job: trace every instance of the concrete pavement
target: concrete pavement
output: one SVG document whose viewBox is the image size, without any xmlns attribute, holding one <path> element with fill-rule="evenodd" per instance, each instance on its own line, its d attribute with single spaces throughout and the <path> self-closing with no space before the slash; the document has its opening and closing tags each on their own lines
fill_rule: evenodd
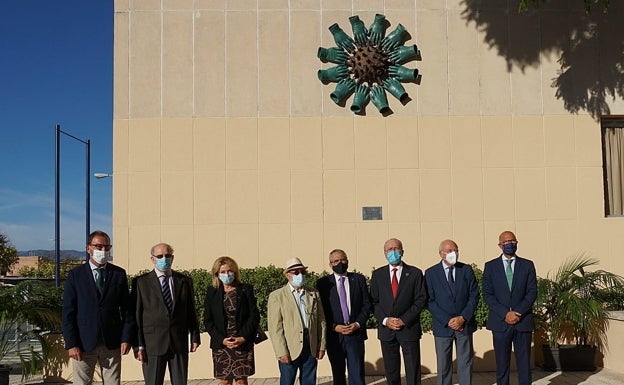
<svg viewBox="0 0 624 385">
<path fill-rule="evenodd" d="M 545 372 L 538 368 L 533 370 L 533 385 L 620 385 L 624 384 L 624 372 L 618 372 L 607 369 L 600 369 L 594 372 Z M 476 372 L 473 377 L 473 381 L 472 385 L 496 385 L 495 372 Z M 279 378 L 258 378 L 250 377 L 249 385 L 279 385 Z M 42 378 L 35 378 L 22 384 L 20 375 L 13 373 L 10 377 L 10 385 L 28 384 L 33 385 L 38 385 L 43 384 Z M 188 385 L 218 385 L 220 380 L 210 379 L 201 379 L 197 380 L 189 380 Z M 383 376 L 367 376 L 366 381 L 366 385 L 385 385 L 386 382 Z M 436 374 L 427 374 L 423 376 L 423 385 L 436 385 Z M 317 385 L 332 385 L 332 377 L 319 377 L 317 381 Z M 144 381 L 126 381 L 121 385 L 144 385 Z M 511 385 L 517 385 L 517 376 L 512 372 L 511 381 Z M 102 385 L 97 382 L 93 385 Z M 170 384 L 167 380 L 164 384 Z"/>
</svg>

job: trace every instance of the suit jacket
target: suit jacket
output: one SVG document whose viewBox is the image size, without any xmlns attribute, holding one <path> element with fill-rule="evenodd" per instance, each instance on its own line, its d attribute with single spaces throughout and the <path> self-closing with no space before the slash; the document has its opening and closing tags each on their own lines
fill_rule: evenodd
<svg viewBox="0 0 624 385">
<path fill-rule="evenodd" d="M 277 358 L 288 354 L 293 360 L 300 356 L 303 346 L 303 335 L 304 329 L 297 303 L 291 291 L 291 286 L 287 285 L 270 293 L 267 306 L 268 312 L 268 331 Z M 320 350 L 326 350 L 326 322 L 319 294 L 316 290 L 305 288 L 306 312 L 310 342 L 311 355 L 316 356 Z"/>
<path fill-rule="evenodd" d="M 346 277 L 349 283 L 350 312 L 349 316 L 350 322 L 359 322 L 360 328 L 353 333 L 353 335 L 360 336 L 363 340 L 367 339 L 366 325 L 371 309 L 371 304 L 368 290 L 365 278 L 362 274 L 347 272 Z M 333 274 L 319 278 L 316 283 L 316 287 L 319 292 L 323 307 L 326 322 L 329 334 L 335 333 L 334 328 L 338 325 L 343 325 L 344 323 L 336 279 L 335 275 Z"/>
<path fill-rule="evenodd" d="M 227 318 L 224 306 L 224 289 L 222 283 L 218 288 L 208 287 L 205 299 L 204 316 L 204 325 L 211 338 L 210 345 L 210 349 L 219 349 L 225 347 L 222 343 L 225 338 L 229 336 L 227 332 Z M 236 323 L 236 335 L 245 338 L 245 344 L 253 344 L 260 318 L 255 295 L 252 286 L 248 284 L 241 284 L 237 286 L 236 295 L 236 303 L 235 307 L 236 311 L 235 319 Z"/>
<path fill-rule="evenodd" d="M 155 271 L 150 272 L 133 279 L 133 285 L 132 295 L 135 306 L 135 315 L 137 331 L 135 346 L 143 346 L 147 355 L 158 356 L 165 355 L 169 350 L 177 354 L 187 354 L 189 350 L 189 334 L 191 343 L 200 343 L 200 336 L 199 325 L 194 303 L 194 292 L 191 278 L 172 270 L 174 308 L 171 315 L 169 315 L 162 293 L 160 281 Z"/>
<path fill-rule="evenodd" d="M 509 288 L 501 255 L 485 264 L 483 276 L 483 297 L 489 308 L 488 319 L 486 326 L 488 330 L 501 332 L 512 326 L 504 321 L 506 313 L 511 310 L 521 313 L 520 321 L 514 327 L 519 331 L 533 331 L 534 325 L 532 307 L 537 295 L 537 284 L 536 271 L 532 261 L 516 256 L 511 291 Z"/>
<path fill-rule="evenodd" d="M 94 350 L 100 337 L 108 349 L 118 349 L 122 342 L 131 342 L 131 335 L 132 329 L 130 320 L 127 316 L 129 297 L 128 283 L 125 270 L 110 263 L 106 263 L 104 287 L 101 296 L 98 292 L 90 264 L 88 262 L 72 269 L 69 273 L 65 282 L 62 313 L 62 328 L 66 349 L 77 347 L 86 352 Z"/>
<path fill-rule="evenodd" d="M 454 330 L 448 327 L 448 321 L 452 318 L 461 315 L 465 320 L 464 327 L 461 333 L 466 334 L 473 333 L 477 328 L 475 313 L 479 298 L 479 290 L 477 281 L 472 266 L 459 262 L 454 265 L 455 275 L 455 296 L 453 296 L 449 285 L 447 276 L 441 261 L 425 271 L 425 278 L 428 296 L 428 308 L 432 315 L 433 323 L 433 333 L 435 336 L 450 337 L 454 335 Z"/>
<path fill-rule="evenodd" d="M 421 338 L 422 332 L 420 321 L 420 314 L 426 305 L 427 297 L 424 278 L 421 269 L 403 263 L 403 267 L 401 275 L 396 300 L 392 295 L 389 265 L 385 265 L 373 271 L 371 278 L 371 296 L 374 309 L 374 313 L 378 323 L 378 338 L 383 341 L 416 341 Z M 399 317 L 405 325 L 401 330 L 395 331 L 385 327 L 382 323 L 386 317 Z"/>
</svg>

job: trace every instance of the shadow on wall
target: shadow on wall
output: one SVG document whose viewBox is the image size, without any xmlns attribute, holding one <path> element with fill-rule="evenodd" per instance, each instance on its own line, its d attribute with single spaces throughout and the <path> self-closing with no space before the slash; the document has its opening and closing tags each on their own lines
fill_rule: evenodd
<svg viewBox="0 0 624 385">
<path fill-rule="evenodd" d="M 590 14 L 585 13 L 582 0 L 554 0 L 538 9 L 520 13 L 517 8 L 518 2 L 507 2 L 463 0 L 462 4 L 465 8 L 462 15 L 468 25 L 474 24 L 484 35 L 484 43 L 506 59 L 509 73 L 516 67 L 523 71 L 528 67 L 537 67 L 546 55 L 557 55 L 560 68 L 557 77 L 553 78 L 551 86 L 556 89 L 556 97 L 563 100 L 565 109 L 572 114 L 584 110 L 597 120 L 602 115 L 612 114 L 607 103 L 617 97 L 624 98 L 624 26 L 621 16 L 624 12 L 624 3 L 619 1 L 612 1 L 606 14 L 598 7 L 594 7 Z"/>
<path fill-rule="evenodd" d="M 45 336 L 50 346 L 51 352 L 50 356 L 44 368 L 44 382 L 49 383 L 69 383 L 72 382 L 63 377 L 63 371 L 69 364 L 69 357 L 64 347 L 64 341 L 61 333 L 51 333 Z"/>
</svg>

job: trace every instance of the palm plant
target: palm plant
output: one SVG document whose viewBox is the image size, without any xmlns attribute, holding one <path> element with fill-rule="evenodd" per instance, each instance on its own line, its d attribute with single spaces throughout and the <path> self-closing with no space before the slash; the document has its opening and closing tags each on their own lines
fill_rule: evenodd
<svg viewBox="0 0 624 385">
<path fill-rule="evenodd" d="M 538 329 L 542 329 L 546 333 L 549 345 L 554 348 L 561 342 L 573 342 L 578 345 L 595 345 L 602 348 L 606 345 L 606 333 L 608 326 L 608 314 L 609 304 L 606 299 L 614 292 L 624 292 L 624 278 L 616 274 L 604 270 L 586 271 L 588 267 L 598 265 L 599 261 L 582 253 L 577 253 L 568 259 L 558 268 L 553 277 L 542 278 L 538 280 L 538 297 L 535 305 L 538 324 Z"/>
<path fill-rule="evenodd" d="M 21 283 L 12 287 L 0 287 L 0 366 L 12 354 L 16 354 L 21 366 L 23 379 L 28 378 L 40 371 L 45 363 L 49 353 L 49 345 L 44 336 L 49 331 L 55 331 L 60 329 L 61 318 L 60 313 L 60 294 L 57 290 L 45 286 L 39 282 L 31 281 Z M 24 344 L 28 346 L 24 349 Z"/>
</svg>

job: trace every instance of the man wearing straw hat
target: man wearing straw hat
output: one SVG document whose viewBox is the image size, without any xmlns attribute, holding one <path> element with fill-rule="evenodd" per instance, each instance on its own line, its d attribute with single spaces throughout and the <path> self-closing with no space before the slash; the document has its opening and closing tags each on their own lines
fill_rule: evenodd
<svg viewBox="0 0 624 385">
<path fill-rule="evenodd" d="M 286 261 L 284 272 L 288 282 L 285 286 L 270 293 L 268 301 L 268 325 L 270 338 L 277 358 L 280 372 L 280 385 L 294 385 L 298 370 L 301 385 L 316 385 L 317 360 L 322 359 L 325 353 L 326 337 L 326 323 L 319 294 L 316 290 L 304 286 L 307 267 L 305 267 L 299 258 L 291 258 Z"/>
</svg>

